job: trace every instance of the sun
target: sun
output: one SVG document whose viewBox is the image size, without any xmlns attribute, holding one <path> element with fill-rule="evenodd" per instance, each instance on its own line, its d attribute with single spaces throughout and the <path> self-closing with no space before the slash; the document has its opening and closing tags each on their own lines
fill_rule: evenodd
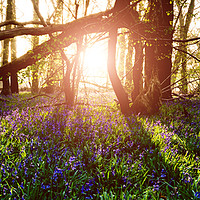
<svg viewBox="0 0 200 200">
<path fill-rule="evenodd" d="M 97 83 L 101 83 L 106 82 L 107 74 L 107 43 L 105 42 L 97 42 L 99 43 L 95 43 L 93 46 L 86 49 L 84 59 L 84 76 L 90 79 L 91 81 L 91 79 Z"/>
</svg>

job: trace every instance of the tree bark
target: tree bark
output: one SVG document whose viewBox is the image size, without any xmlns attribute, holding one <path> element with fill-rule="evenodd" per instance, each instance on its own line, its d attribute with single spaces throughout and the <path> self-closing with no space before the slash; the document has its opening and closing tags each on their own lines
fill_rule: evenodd
<svg viewBox="0 0 200 200">
<path fill-rule="evenodd" d="M 123 34 L 119 36 L 118 40 L 119 58 L 119 63 L 117 71 L 118 71 L 119 78 L 121 79 L 123 78 L 125 74 L 124 73 L 125 63 L 125 59 L 126 45 L 126 41 L 125 34 L 121 33 Z"/>
<path fill-rule="evenodd" d="M 168 42 L 164 41 L 159 41 L 158 44 L 158 70 L 158 74 L 159 80 L 161 84 L 161 91 L 163 87 L 164 88 L 169 87 L 169 90 L 165 92 L 162 93 L 162 98 L 165 99 L 170 99 L 171 97 L 171 89 L 169 86 L 171 85 L 171 79 L 172 59 L 172 51 L 173 43 L 172 45 L 173 31 L 173 1 L 167 0 L 163 0 L 162 3 L 162 18 L 158 18 L 159 20 L 159 27 L 163 27 L 163 31 L 162 36 L 161 38 L 169 40 Z"/>
<path fill-rule="evenodd" d="M 145 49 L 145 57 L 146 55 L 145 66 L 146 86 L 147 88 L 150 78 L 151 80 L 153 70 L 158 71 L 158 78 L 161 84 L 161 89 L 168 87 L 167 88 L 169 89 L 162 93 L 162 99 L 171 99 L 171 87 L 170 89 L 171 82 L 171 73 L 172 63 L 171 59 L 172 53 L 172 40 L 173 34 L 172 30 L 173 14 L 173 1 L 167 0 L 160 1 L 150 0 L 150 11 L 148 16 L 148 20 L 152 21 L 153 24 L 152 29 L 152 33 L 151 33 L 154 38 L 160 38 L 163 40 L 147 41 Z"/>
<path fill-rule="evenodd" d="M 1 94 L 6 96 L 11 94 L 10 89 L 10 84 L 9 77 L 10 77 L 9 73 L 5 73 L 5 75 L 4 73 L 2 78 L 3 84 L 3 88 L 1 92 Z M 3 65 L 6 65 L 8 63 L 9 49 L 9 43 L 10 39 L 6 39 L 5 41 L 4 39 L 3 48 Z"/>
<path fill-rule="evenodd" d="M 5 73 L 3 76 L 3 88 L 1 92 L 1 94 L 6 95 L 6 96 L 10 94 L 11 93 L 10 88 L 9 77 L 10 77 L 9 73 Z M 3 65 L 6 65 L 8 62 L 9 54 L 10 50 L 9 52 L 9 47 L 10 39 L 6 39 L 5 41 L 4 39 L 3 50 Z M 12 20 L 12 8 L 13 8 L 12 4 L 13 4 L 12 0 L 7 0 L 6 16 L 6 20 Z M 9 26 L 6 26 L 6 30 L 7 30 L 11 29 L 11 25 L 7 25 Z"/>
<path fill-rule="evenodd" d="M 193 17 L 194 7 L 195 0 L 191 0 L 189 5 L 187 14 L 185 19 L 184 20 L 183 12 L 184 11 L 180 10 L 179 24 L 180 24 L 180 39 L 182 40 L 186 40 L 188 36 L 188 33 L 191 22 Z M 181 66 L 181 82 L 182 88 L 181 86 L 181 91 L 183 94 L 187 94 L 188 90 L 187 71 L 187 56 L 184 52 L 187 52 L 187 46 L 185 45 L 181 45 L 180 43 L 181 49 L 183 52 L 180 52 Z M 176 2 L 178 7 L 181 9 L 181 7 L 177 1 Z"/>
<path fill-rule="evenodd" d="M 128 115 L 130 114 L 130 110 L 128 96 L 125 91 L 117 74 L 116 67 L 116 52 L 117 34 L 117 28 L 114 28 L 113 30 L 109 32 L 108 51 L 108 61 L 107 65 L 109 77 L 115 93 L 119 102 L 121 108 L 121 112 L 126 115 Z"/>
<path fill-rule="evenodd" d="M 11 91 L 12 95 L 14 93 L 19 93 L 19 89 L 18 78 L 17 71 L 12 71 L 11 74 Z M 17 39 L 13 38 L 11 40 L 11 61 L 15 60 L 16 58 L 16 40 Z"/>
<path fill-rule="evenodd" d="M 39 70 L 39 66 L 37 62 L 32 66 L 31 74 L 32 78 L 31 91 L 32 94 L 38 94 L 39 88 L 39 74 L 38 76 Z M 37 36 L 33 36 L 32 39 L 32 47 L 35 48 L 39 43 L 39 37 Z M 38 20 L 38 16 L 35 10 L 33 10 L 33 19 L 34 21 Z M 39 6 L 39 0 L 35 0 L 35 3 L 38 8 Z M 35 25 L 35 27 L 38 27 L 38 25 Z"/>
<path fill-rule="evenodd" d="M 66 104 L 70 107 L 74 105 L 74 91 L 72 91 L 72 87 L 70 83 L 70 76 L 72 69 L 72 65 L 68 59 L 64 59 L 63 57 L 63 62 L 64 60 L 66 61 L 67 69 L 64 77 L 63 78 L 63 85 L 65 96 L 65 100 Z"/>
<path fill-rule="evenodd" d="M 19 89 L 18 78 L 17 71 L 12 71 L 11 74 L 11 91 L 12 95 L 14 93 L 19 93 Z M 17 58 L 16 53 L 17 53 L 16 46 L 16 38 L 12 38 L 11 41 L 11 61 L 15 60 Z M 16 15 L 15 0 L 13 0 L 12 5 L 12 20 L 16 20 Z"/>
<path fill-rule="evenodd" d="M 135 61 L 132 74 L 133 74 L 133 82 L 134 88 L 131 95 L 132 97 L 132 101 L 134 102 L 136 98 L 140 93 L 143 89 L 143 79 L 142 75 L 143 67 L 143 46 L 141 40 L 140 42 L 134 45 L 135 51 Z"/>
<path fill-rule="evenodd" d="M 131 71 L 132 73 L 132 64 L 133 52 L 133 48 L 134 44 L 132 43 L 134 43 L 133 38 L 133 33 L 129 33 L 128 38 L 128 47 L 126 57 L 125 70 L 126 68 L 126 85 L 129 86 L 132 84 L 133 77 Z"/>
</svg>

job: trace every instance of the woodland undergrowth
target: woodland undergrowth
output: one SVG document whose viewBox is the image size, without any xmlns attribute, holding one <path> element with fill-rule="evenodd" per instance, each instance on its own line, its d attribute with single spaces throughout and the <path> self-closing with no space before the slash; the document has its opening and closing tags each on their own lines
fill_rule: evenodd
<svg viewBox="0 0 200 200">
<path fill-rule="evenodd" d="M 200 141 L 200 103 L 199 99 L 189 101 L 172 101 L 163 104 L 158 114 L 150 117 L 139 115 L 134 115 L 127 117 L 123 116 L 114 104 L 110 103 L 106 106 L 78 105 L 71 110 L 65 106 L 52 106 L 44 107 L 40 105 L 52 103 L 50 99 L 42 97 L 28 101 L 20 101 L 24 95 L 12 98 L 7 102 L 0 102 L 0 166 L 1 170 L 0 177 L 0 199 L 68 199 L 102 199 L 106 200 L 117 199 L 181 199 L 200 199 L 200 153 L 199 149 Z"/>
</svg>

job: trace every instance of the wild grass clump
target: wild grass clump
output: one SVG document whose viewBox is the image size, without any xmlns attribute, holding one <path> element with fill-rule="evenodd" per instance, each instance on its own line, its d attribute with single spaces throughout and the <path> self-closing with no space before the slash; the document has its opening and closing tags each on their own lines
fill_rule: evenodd
<svg viewBox="0 0 200 200">
<path fill-rule="evenodd" d="M 0 165 L 1 169 L 0 178 L 0 199 L 91 199 L 171 199 L 200 199 L 200 179 L 199 142 L 200 132 L 200 104 L 198 100 L 193 102 L 176 102 L 163 105 L 159 115 L 150 117 L 138 116 L 125 117 L 117 111 L 113 111 L 108 107 L 78 106 L 71 110 L 64 106 L 56 107 L 41 107 L 36 103 L 18 106 L 12 105 L 9 110 L 9 104 L 3 103 L 4 107 L 1 112 L 0 125 Z"/>
</svg>

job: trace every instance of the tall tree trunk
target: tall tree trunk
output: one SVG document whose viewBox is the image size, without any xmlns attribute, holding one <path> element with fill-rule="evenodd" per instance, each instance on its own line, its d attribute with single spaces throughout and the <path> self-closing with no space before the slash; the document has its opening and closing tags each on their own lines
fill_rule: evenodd
<svg viewBox="0 0 200 200">
<path fill-rule="evenodd" d="M 39 70 L 39 66 L 37 62 L 32 66 L 32 81 L 31 90 L 32 94 L 37 94 L 39 90 L 39 74 L 38 76 Z M 39 43 L 39 37 L 37 36 L 33 36 L 32 41 L 32 45 L 34 49 Z M 38 20 L 38 16 L 35 10 L 33 10 L 33 20 L 36 21 Z M 35 4 L 36 4 L 38 8 L 39 6 L 39 0 L 35 0 Z M 38 27 L 38 25 L 35 25 L 35 27 Z"/>
<path fill-rule="evenodd" d="M 63 21 L 63 2 L 64 4 L 63 0 L 57 0 L 57 9 L 54 17 L 54 21 L 58 23 L 62 23 Z"/>
<path fill-rule="evenodd" d="M 9 81 L 10 83 L 9 78 L 9 74 L 4 74 L 2 78 L 3 84 L 3 88 L 1 92 L 1 94 L 6 96 L 9 95 L 10 95 L 10 86 Z M 4 39 L 3 48 L 3 60 L 2 64 L 4 65 L 8 63 L 9 51 L 9 43 L 10 39 L 6 39 L 5 41 Z"/>
<path fill-rule="evenodd" d="M 156 43 L 158 42 L 152 41 L 147 41 L 145 44 L 145 66 L 144 68 L 145 72 L 144 70 L 145 76 L 145 89 L 147 89 L 149 85 L 152 75 L 153 70 L 157 70 L 157 66 L 156 51 Z"/>
<path fill-rule="evenodd" d="M 18 80 L 17 71 L 14 71 L 14 69 L 11 73 L 11 92 L 14 93 L 19 93 L 19 87 Z M 11 41 L 11 61 L 15 60 L 16 58 L 16 38 L 12 38 Z M 12 6 L 13 8 L 12 7 L 13 12 L 12 17 L 13 20 L 16 20 L 16 15 L 15 0 L 13 0 Z"/>
<path fill-rule="evenodd" d="M 74 106 L 75 98 L 78 94 L 78 88 L 81 74 L 80 76 L 80 55 L 82 47 L 83 39 L 83 37 L 79 37 L 77 42 L 76 45 L 77 48 L 75 60 L 73 68 L 72 81 L 71 93 L 71 97 L 70 101 L 74 103 L 73 104 Z M 79 6 L 79 2 L 76 0 L 75 0 L 75 4 L 74 2 L 75 8 L 75 19 L 78 19 Z M 89 6 L 86 6 L 86 10 L 88 7 Z"/>
<path fill-rule="evenodd" d="M 118 43 L 119 49 L 118 47 L 119 51 L 119 64 L 117 68 L 118 74 L 120 79 L 124 77 L 125 73 L 124 74 L 125 64 L 125 60 L 126 44 L 126 40 L 125 35 L 123 32 L 122 35 L 119 36 Z"/>
<path fill-rule="evenodd" d="M 154 34 L 153 32 L 152 36 L 161 39 L 156 41 L 150 42 L 152 41 L 147 41 L 145 49 L 146 59 L 145 64 L 145 68 L 146 84 L 148 84 L 152 76 L 152 71 L 158 71 L 158 77 L 161 84 L 161 89 L 167 88 L 169 89 L 162 93 L 162 99 L 171 99 L 171 87 L 170 89 L 171 82 L 171 73 L 172 63 L 171 59 L 172 53 L 172 40 L 173 32 L 172 34 L 173 11 L 173 1 L 167 0 L 160 1 L 150 0 L 150 11 L 147 19 L 153 23 Z"/>
<path fill-rule="evenodd" d="M 143 47 L 142 42 L 141 42 L 134 44 L 135 52 L 135 60 L 132 75 L 133 73 L 133 80 L 134 88 L 131 95 L 132 96 L 132 100 L 134 103 L 134 101 L 139 94 L 143 89 L 143 77 L 142 73 L 143 69 Z"/>
<path fill-rule="evenodd" d="M 126 72 L 126 85 L 129 86 L 132 84 L 133 77 L 132 76 L 132 66 L 133 50 L 133 33 L 129 33 L 128 38 L 128 47 L 126 57 L 126 62 L 125 66 Z"/>
<path fill-rule="evenodd" d="M 118 98 L 122 113 L 126 115 L 130 114 L 130 110 L 128 96 L 125 91 L 117 74 L 116 67 L 116 52 L 117 34 L 117 28 L 115 28 L 109 32 L 108 51 L 108 61 L 107 65 L 109 77 L 114 90 L 117 97 Z"/>
<path fill-rule="evenodd" d="M 70 76 L 72 69 L 73 68 L 71 63 L 70 62 L 67 58 L 65 60 L 63 57 L 63 62 L 64 60 L 66 61 L 67 69 L 64 77 L 63 78 L 63 87 L 65 95 L 65 100 L 66 104 L 70 107 L 74 105 L 74 94 L 72 90 L 72 87 L 70 83 Z M 64 56 L 66 55 L 61 55 Z"/>
<path fill-rule="evenodd" d="M 3 65 L 7 64 L 8 63 L 9 55 L 9 47 L 10 39 L 6 39 L 5 41 L 4 39 L 3 48 Z M 3 88 L 1 94 L 5 95 L 9 95 L 10 93 L 9 75 L 10 74 L 5 74 L 3 77 Z M 12 20 L 12 7 L 13 1 L 11 0 L 7 0 L 6 16 L 6 20 Z M 11 25 L 7 25 L 6 27 L 6 31 L 7 30 L 11 29 Z"/>
<path fill-rule="evenodd" d="M 11 73 L 11 92 L 14 93 L 19 93 L 19 87 L 18 80 L 17 71 L 14 71 L 14 69 Z M 11 55 L 11 61 L 15 60 L 16 58 L 16 39 L 14 38 L 12 39 L 11 40 L 11 52 L 12 50 Z"/>
<path fill-rule="evenodd" d="M 189 5 L 187 13 L 185 19 L 184 18 L 180 3 L 177 0 L 176 2 L 179 9 L 181 9 L 180 12 L 179 22 L 180 26 L 180 39 L 185 40 L 187 39 L 190 25 L 193 17 L 194 8 L 195 0 L 191 0 Z M 185 45 L 180 44 L 182 52 L 180 54 L 181 58 L 181 91 L 184 95 L 185 94 L 188 92 L 187 69 L 187 55 L 184 53 L 183 52 L 187 52 L 187 46 Z"/>
<path fill-rule="evenodd" d="M 164 41 L 165 39 L 170 41 L 172 41 L 173 35 L 172 28 L 173 30 L 173 1 L 167 0 L 163 0 L 162 3 L 162 19 L 161 17 L 159 18 L 158 16 L 159 22 L 159 27 L 163 27 L 162 39 L 164 39 L 163 41 L 158 41 L 158 74 L 159 80 L 161 84 L 161 89 L 164 88 L 169 87 L 167 91 L 162 93 L 162 98 L 165 99 L 170 99 L 171 97 L 171 88 L 170 88 L 171 83 L 171 79 L 172 59 L 172 42 L 168 42 Z"/>
</svg>

